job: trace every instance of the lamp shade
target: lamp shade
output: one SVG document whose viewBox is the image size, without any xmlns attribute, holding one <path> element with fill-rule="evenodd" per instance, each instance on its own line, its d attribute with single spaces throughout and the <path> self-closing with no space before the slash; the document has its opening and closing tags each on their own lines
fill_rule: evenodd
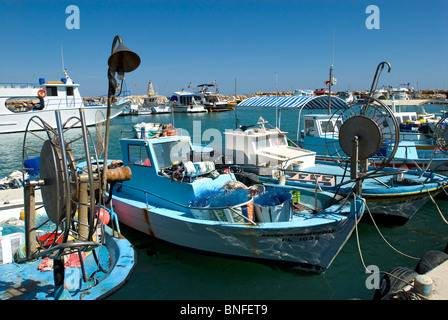
<svg viewBox="0 0 448 320">
<path fill-rule="evenodd" d="M 114 40 L 112 49 L 112 53 L 108 60 L 108 65 L 110 70 L 114 72 L 121 73 L 125 73 L 130 72 L 134 70 L 139 66 L 140 62 L 140 58 L 137 54 L 130 50 L 122 43 L 121 39 L 118 35 Z M 119 41 L 119 45 L 114 49 L 114 46 L 117 40 Z"/>
</svg>

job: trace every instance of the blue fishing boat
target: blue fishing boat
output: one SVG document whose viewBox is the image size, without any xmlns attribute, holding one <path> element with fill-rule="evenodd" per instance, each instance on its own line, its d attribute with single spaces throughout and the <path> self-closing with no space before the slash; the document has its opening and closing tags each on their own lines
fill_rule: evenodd
<svg viewBox="0 0 448 320">
<path fill-rule="evenodd" d="M 344 122 L 342 118 L 333 115 L 321 114 L 307 114 L 300 117 L 300 136 L 298 142 L 299 145 L 306 149 L 316 152 L 316 158 L 320 160 L 331 161 L 348 161 L 348 157 L 341 157 L 340 147 L 338 141 L 339 129 Z M 419 171 L 420 170 L 434 172 L 446 176 L 448 175 L 448 158 L 445 147 L 438 148 L 434 141 L 438 137 L 431 137 L 431 143 L 422 144 L 422 139 L 414 136 L 424 136 L 420 133 L 405 133 L 400 131 L 400 139 L 393 160 L 386 165 L 392 168 L 406 168 Z M 383 152 L 370 158 L 370 163 L 375 166 L 380 164 L 383 161 L 381 156 L 387 154 L 393 148 L 395 143 L 384 144 Z"/>
<path fill-rule="evenodd" d="M 126 284 L 132 274 L 136 261 L 134 248 L 119 232 L 119 227 L 115 219 L 108 227 L 109 221 L 113 220 L 110 211 L 97 201 L 101 175 L 92 165 L 87 136 L 89 136 L 84 119 L 83 109 L 80 109 L 80 115 L 82 132 L 81 139 L 77 136 L 71 140 L 65 139 L 64 133 L 70 136 L 70 130 L 79 119 L 73 118 L 62 127 L 60 113 L 54 112 L 58 126 L 57 131 L 39 117 L 33 117 L 28 125 L 40 125 L 44 130 L 34 133 L 27 129 L 25 133 L 24 144 L 23 170 L 20 183 L 16 182 L 13 189 L 0 190 L 0 300 L 93 300 L 106 298 Z M 80 162 L 83 151 L 86 165 L 78 168 L 75 159 Z"/>
<path fill-rule="evenodd" d="M 118 85 L 115 78 L 116 72 L 124 80 L 124 73 L 133 71 L 140 63 L 140 57 L 123 45 L 121 37 L 117 36 L 113 40 L 111 55 L 108 61 L 109 90 L 106 117 L 100 112 L 94 116 L 97 120 L 96 143 L 88 130 L 84 108 L 79 108 L 79 117 L 74 115 L 63 121 L 61 111 L 57 109 L 51 122 L 45 117 L 34 116 L 29 119 L 25 130 L 22 153 L 22 192 L 10 194 L 8 189 L 1 192 L 0 198 L 10 198 L 0 206 L 0 299 L 90 300 L 108 297 L 127 282 L 135 266 L 135 252 L 130 243 L 121 236 L 117 219 L 113 212 L 105 207 L 106 184 L 129 179 L 132 172 L 112 167 L 100 166 L 99 156 L 105 149 L 103 163 L 107 164 L 108 137 L 112 107 L 112 98 Z M 106 130 L 103 136 L 101 124 L 105 118 Z M 40 129 L 34 133 L 36 126 Z"/>
<path fill-rule="evenodd" d="M 326 192 L 316 194 L 312 191 L 297 187 L 285 189 L 281 187 L 249 187 L 237 181 L 232 173 L 217 170 L 213 162 L 203 161 L 195 154 L 189 137 L 177 135 L 170 129 L 165 132 L 134 132 L 128 137 L 124 137 L 120 140 L 123 156 L 123 165 L 130 168 L 133 174 L 130 180 L 116 183 L 111 190 L 112 198 L 111 205 L 120 222 L 144 233 L 179 246 L 210 253 L 260 261 L 291 265 L 301 269 L 322 273 L 328 268 L 355 228 L 364 211 L 364 199 L 351 195 L 345 198 Z"/>
<path fill-rule="evenodd" d="M 25 239 L 24 210 L 23 188 L 0 190 L 1 203 L 8 202 L 0 207 L 0 300 L 97 300 L 106 298 L 114 293 L 127 283 L 134 269 L 136 262 L 136 257 L 134 249 L 130 242 L 99 221 L 100 232 L 97 233 L 98 245 L 91 251 L 82 253 L 80 260 L 77 252 L 65 255 L 62 261 L 64 271 L 60 274 L 59 283 L 55 282 L 55 268 L 61 272 L 60 264 L 58 269 L 52 258 L 42 257 L 30 260 L 26 259 Z M 37 247 L 43 248 L 43 241 L 48 247 L 55 237 L 53 233 L 55 226 L 50 223 L 37 232 Z M 36 209 L 35 214 L 36 220 L 39 224 L 48 221 L 48 216 L 42 204 L 39 190 L 36 190 Z M 54 242 L 61 245 L 62 238 L 59 234 Z"/>
</svg>

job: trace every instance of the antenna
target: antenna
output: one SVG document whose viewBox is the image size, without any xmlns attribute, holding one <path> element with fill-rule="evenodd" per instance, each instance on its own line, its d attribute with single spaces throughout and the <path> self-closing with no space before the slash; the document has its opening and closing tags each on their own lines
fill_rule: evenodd
<svg viewBox="0 0 448 320">
<path fill-rule="evenodd" d="M 65 70 L 64 62 L 63 53 L 63 48 L 61 44 L 61 55 L 62 65 L 62 69 Z"/>
<path fill-rule="evenodd" d="M 332 114 L 331 113 L 331 86 L 335 84 L 333 79 L 334 79 L 332 75 L 334 62 L 334 57 L 335 39 L 335 30 L 333 30 L 333 40 L 332 59 L 332 63 L 330 67 L 330 71 L 328 85 L 329 89 L 328 96 L 328 115 Z"/>
<path fill-rule="evenodd" d="M 335 44 L 335 30 L 333 30 L 333 44 L 332 59 L 332 67 L 334 64 L 334 60 Z"/>
</svg>

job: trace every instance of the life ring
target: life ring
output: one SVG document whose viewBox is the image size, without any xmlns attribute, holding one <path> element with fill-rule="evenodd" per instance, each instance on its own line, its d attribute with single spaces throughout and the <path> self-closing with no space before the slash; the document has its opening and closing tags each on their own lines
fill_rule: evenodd
<svg viewBox="0 0 448 320">
<path fill-rule="evenodd" d="M 38 92 L 38 96 L 42 98 L 44 98 L 46 95 L 46 91 L 44 89 L 40 89 Z"/>
</svg>

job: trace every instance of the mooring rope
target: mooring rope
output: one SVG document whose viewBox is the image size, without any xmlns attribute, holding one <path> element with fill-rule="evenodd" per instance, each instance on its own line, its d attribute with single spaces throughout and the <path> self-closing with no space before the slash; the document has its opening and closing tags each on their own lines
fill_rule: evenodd
<svg viewBox="0 0 448 320">
<path fill-rule="evenodd" d="M 426 185 L 423 184 L 423 185 L 426 189 L 432 202 L 434 203 L 438 211 L 441 216 L 443 221 L 447 224 L 448 224 L 448 222 L 444 216 L 435 200 L 430 193 L 430 192 Z M 446 193 L 444 194 L 448 195 L 447 191 L 444 189 L 446 189 L 446 185 L 442 187 L 442 190 Z"/>
<path fill-rule="evenodd" d="M 415 260 L 419 260 L 420 259 L 406 254 L 400 251 L 391 245 L 384 236 L 380 230 L 373 217 L 371 213 L 369 208 L 366 202 L 366 207 L 372 221 L 376 229 L 380 235 L 381 237 L 386 243 L 392 249 L 398 253 L 404 256 Z"/>
</svg>

